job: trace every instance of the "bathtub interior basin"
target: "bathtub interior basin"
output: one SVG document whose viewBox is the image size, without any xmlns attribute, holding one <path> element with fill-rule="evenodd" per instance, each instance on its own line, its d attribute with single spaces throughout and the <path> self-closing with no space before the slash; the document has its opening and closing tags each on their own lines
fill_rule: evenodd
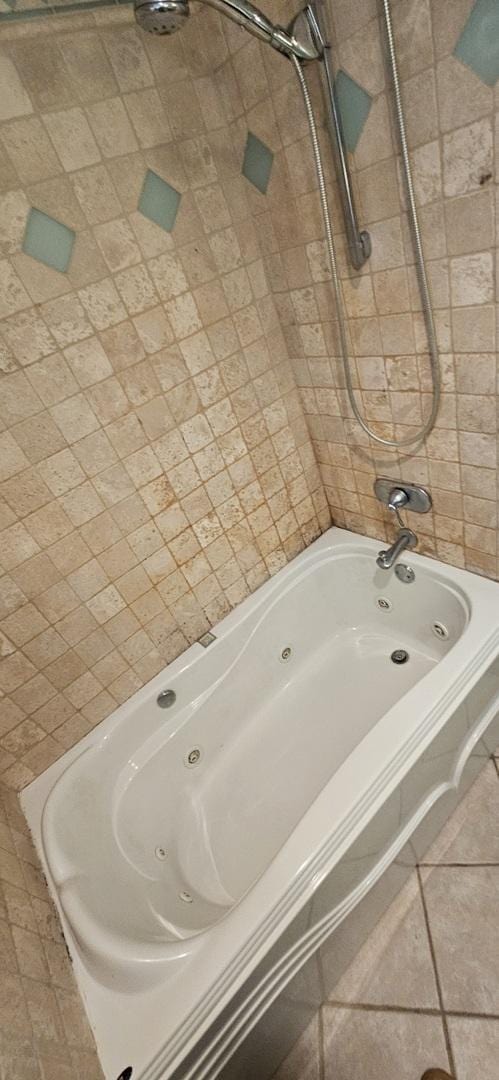
<svg viewBox="0 0 499 1080">
<path fill-rule="evenodd" d="M 266 586 L 261 604 L 254 596 L 245 616 L 168 682 L 159 676 L 121 711 L 121 722 L 85 749 L 55 784 L 43 813 L 43 844 L 64 913 L 83 952 L 154 960 L 161 955 L 180 956 L 188 941 L 214 927 L 238 904 L 274 860 L 308 810 L 349 755 L 388 712 L 397 707 L 402 730 L 406 716 L 404 702 L 418 683 L 429 678 L 461 639 L 471 616 L 466 593 L 427 562 L 410 586 L 378 568 L 366 543 L 310 554 L 299 569 Z M 173 708 L 160 710 L 155 699 L 167 686 L 177 694 Z M 408 654 L 403 663 L 395 663 L 394 653 Z"/>
</svg>

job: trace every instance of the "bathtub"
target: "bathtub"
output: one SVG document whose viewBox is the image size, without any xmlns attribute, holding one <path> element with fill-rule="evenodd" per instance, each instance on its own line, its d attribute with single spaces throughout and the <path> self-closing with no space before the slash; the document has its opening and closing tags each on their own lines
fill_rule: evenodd
<svg viewBox="0 0 499 1080">
<path fill-rule="evenodd" d="M 133 1080 L 199 1079 L 218 1076 L 237 1047 L 294 974 L 354 909 L 408 843 L 423 830 L 429 811 L 457 789 L 465 767 L 496 721 L 499 709 L 499 587 L 495 583 L 411 553 L 402 557 L 416 572 L 411 584 L 375 566 L 379 543 L 334 527 L 247 600 L 65 755 L 23 792 L 22 800 L 60 916 L 107 1079 L 115 1080 L 130 1066 Z"/>
</svg>

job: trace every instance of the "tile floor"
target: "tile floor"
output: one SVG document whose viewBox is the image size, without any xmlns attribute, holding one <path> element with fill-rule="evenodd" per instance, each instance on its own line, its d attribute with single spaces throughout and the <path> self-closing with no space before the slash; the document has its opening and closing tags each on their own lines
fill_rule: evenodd
<svg viewBox="0 0 499 1080">
<path fill-rule="evenodd" d="M 432 1066 L 449 1070 L 456 1080 L 499 1080 L 499 759 L 491 759 L 424 858 L 335 987 L 330 1000 L 324 1004 L 277 1073 L 274 1080 L 419 1080 L 424 1070 Z"/>
</svg>

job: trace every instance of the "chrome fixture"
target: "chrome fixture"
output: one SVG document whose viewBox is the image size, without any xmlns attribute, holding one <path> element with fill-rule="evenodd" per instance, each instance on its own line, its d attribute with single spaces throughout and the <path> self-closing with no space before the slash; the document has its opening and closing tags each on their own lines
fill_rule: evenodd
<svg viewBox="0 0 499 1080">
<path fill-rule="evenodd" d="M 380 568 L 387 569 L 391 568 L 404 549 L 416 547 L 417 542 L 416 533 L 405 527 L 400 515 L 401 510 L 405 509 L 420 513 L 427 513 L 431 508 L 432 502 L 430 493 L 422 486 L 403 481 L 395 481 L 385 477 L 378 477 L 374 484 L 374 491 L 377 499 L 386 505 L 395 515 L 400 528 L 396 539 L 390 548 L 379 552 L 377 564 Z M 395 568 L 398 579 L 406 583 L 411 583 L 415 578 L 414 570 L 401 564 Z"/>
<path fill-rule="evenodd" d="M 200 747 L 195 747 L 186 755 L 185 764 L 192 767 L 198 764 L 202 756 Z"/>
<path fill-rule="evenodd" d="M 409 502 L 409 498 L 407 494 L 403 489 L 393 488 L 389 494 L 388 501 L 388 508 L 396 513 L 397 517 L 401 509 Z"/>
<path fill-rule="evenodd" d="M 416 577 L 414 569 L 406 564 L 402 563 L 397 563 L 395 567 L 395 575 L 399 581 L 405 584 L 409 584 L 414 582 Z"/>
<path fill-rule="evenodd" d="M 270 22 L 268 18 L 247 0 L 203 0 L 208 4 L 237 23 L 258 38 L 299 63 L 321 59 L 321 75 L 326 102 L 339 188 L 344 209 L 345 226 L 352 265 L 359 270 L 371 253 L 371 244 L 369 234 L 359 228 L 350 173 L 334 84 L 334 76 L 331 58 L 331 48 L 320 11 L 320 2 L 312 2 L 300 10 L 286 29 Z M 182 28 L 190 14 L 189 0 L 134 0 L 135 19 L 142 29 L 160 35 L 169 35 Z"/>
<path fill-rule="evenodd" d="M 382 569 L 390 569 L 397 560 L 404 550 L 414 548 L 417 543 L 417 536 L 413 531 L 407 528 L 401 528 L 393 544 L 387 549 L 380 551 L 376 560 L 377 566 Z"/>
<path fill-rule="evenodd" d="M 370 256 L 372 251 L 370 235 L 366 230 L 361 230 L 359 226 L 344 137 L 334 83 L 334 75 L 331 52 L 331 46 L 325 24 L 322 4 L 313 2 L 304 10 L 314 39 L 320 51 L 321 61 L 321 79 L 323 92 L 326 102 L 328 124 L 332 143 L 337 179 L 343 210 L 348 247 L 351 261 L 355 269 L 360 269 Z"/>
<path fill-rule="evenodd" d="M 400 525 L 403 525 L 400 516 L 400 510 L 405 509 L 418 513 L 428 513 L 432 506 L 431 496 L 427 489 L 414 483 L 393 480 L 386 477 L 377 477 L 374 484 L 374 491 L 376 498 L 394 512 Z"/>
<path fill-rule="evenodd" d="M 397 649 L 392 652 L 390 659 L 392 660 L 392 662 L 398 665 L 401 665 L 407 662 L 409 658 L 409 654 L 407 650 L 401 649 Z"/>
<path fill-rule="evenodd" d="M 415 256 L 416 272 L 420 292 L 429 350 L 433 393 L 432 406 L 428 417 L 420 429 L 412 434 L 399 438 L 385 438 L 372 430 L 361 414 L 354 390 L 350 365 L 348 341 L 336 250 L 330 214 L 320 147 L 312 104 L 302 67 L 296 57 L 292 58 L 303 94 L 315 163 L 324 223 L 326 244 L 336 305 L 341 354 L 345 377 L 348 398 L 356 420 L 371 440 L 382 445 L 396 448 L 414 445 L 423 441 L 433 429 L 438 412 L 441 389 L 441 378 L 437 340 L 429 287 L 425 264 L 412 175 L 391 16 L 390 0 L 382 0 L 387 49 L 392 79 L 395 108 L 406 193 L 408 218 Z M 315 2 L 312 10 L 317 10 Z M 347 222 L 350 215 L 346 212 Z M 327 52 L 325 48 L 323 62 Z"/>
<path fill-rule="evenodd" d="M 157 698 L 157 705 L 161 708 L 169 708 L 173 706 L 176 700 L 176 694 L 172 689 L 168 689 L 160 692 Z"/>
<path fill-rule="evenodd" d="M 391 72 L 403 170 L 406 190 L 408 218 L 414 248 L 416 269 L 428 342 L 432 378 L 433 396 L 430 414 L 419 431 L 398 439 L 385 438 L 375 433 L 362 417 L 354 392 L 350 363 L 345 315 L 323 166 L 314 113 L 302 66 L 305 61 L 320 60 L 339 187 L 344 206 L 345 226 L 352 265 L 358 270 L 370 255 L 371 245 L 369 234 L 359 229 L 334 84 L 329 35 L 325 29 L 324 0 L 312 0 L 292 21 L 287 29 L 274 24 L 247 0 L 202 0 L 285 55 L 293 62 L 302 92 L 307 116 L 315 164 L 324 223 L 326 244 L 336 305 L 341 353 L 348 397 L 355 417 L 366 434 L 375 442 L 392 447 L 412 446 L 424 440 L 434 427 L 440 401 L 441 379 L 437 341 L 422 245 L 409 154 L 391 17 L 390 0 L 382 0 L 388 55 Z M 143 29 L 158 34 L 172 34 L 183 26 L 190 13 L 188 0 L 134 0 L 135 19 Z"/>
<path fill-rule="evenodd" d="M 203 0 L 208 4 L 247 30 L 255 36 L 289 57 L 296 57 L 300 62 L 319 59 L 321 55 L 312 37 L 308 22 L 301 12 L 292 22 L 287 30 L 273 23 L 247 0 Z M 136 22 L 145 30 L 160 35 L 174 33 L 184 25 L 190 14 L 189 0 L 135 0 L 134 7 Z"/>
</svg>

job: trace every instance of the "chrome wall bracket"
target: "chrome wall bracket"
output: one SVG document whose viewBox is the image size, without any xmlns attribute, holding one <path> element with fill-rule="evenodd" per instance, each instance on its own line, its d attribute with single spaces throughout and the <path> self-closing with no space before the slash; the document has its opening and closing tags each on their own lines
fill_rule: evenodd
<svg viewBox="0 0 499 1080">
<path fill-rule="evenodd" d="M 350 260 L 355 269 L 359 270 L 371 255 L 371 239 L 368 232 L 359 228 L 358 219 L 344 136 L 335 85 L 329 30 L 327 23 L 327 15 L 323 0 L 312 0 L 304 9 L 319 54 L 322 85 L 340 195 L 343 208 L 344 220 Z"/>
<path fill-rule="evenodd" d="M 431 495 L 427 489 L 419 485 L 404 481 L 395 480 L 384 477 L 377 477 L 374 484 L 374 493 L 378 500 L 393 510 L 402 509 L 419 513 L 428 513 L 432 506 Z"/>
</svg>

